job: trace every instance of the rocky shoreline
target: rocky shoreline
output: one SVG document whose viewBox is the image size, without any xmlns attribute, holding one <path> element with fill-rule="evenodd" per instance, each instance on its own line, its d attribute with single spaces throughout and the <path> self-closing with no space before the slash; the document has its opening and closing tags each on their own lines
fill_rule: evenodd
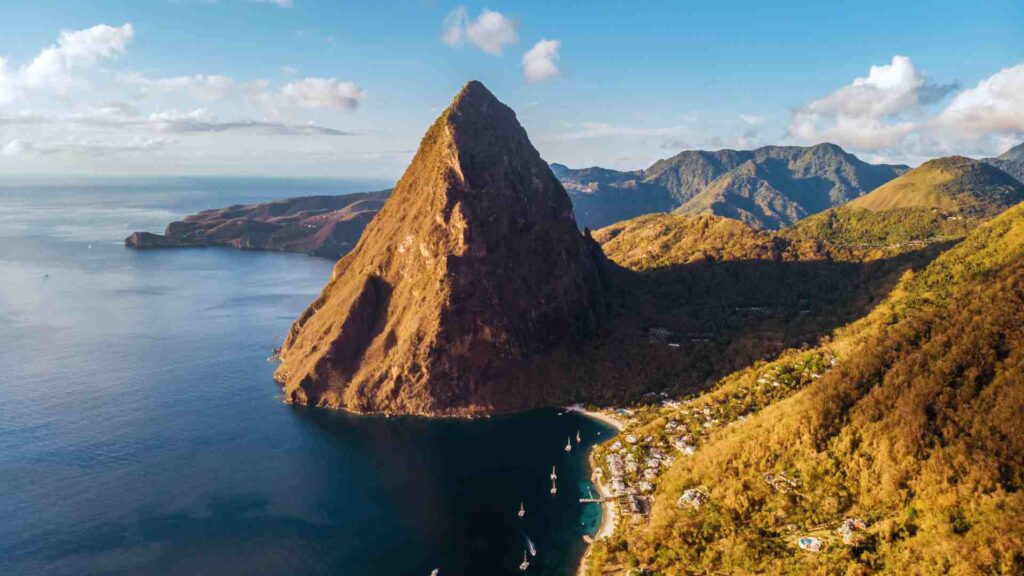
<svg viewBox="0 0 1024 576">
<path fill-rule="evenodd" d="M 330 196 L 306 196 L 249 205 L 238 205 L 204 211 L 169 224 L 163 234 L 140 231 L 135 232 L 125 239 L 125 246 L 139 249 L 223 246 L 241 249 L 295 252 L 336 259 L 350 251 L 358 241 L 364 228 L 377 213 L 391 192 L 390 190 Z"/>
</svg>

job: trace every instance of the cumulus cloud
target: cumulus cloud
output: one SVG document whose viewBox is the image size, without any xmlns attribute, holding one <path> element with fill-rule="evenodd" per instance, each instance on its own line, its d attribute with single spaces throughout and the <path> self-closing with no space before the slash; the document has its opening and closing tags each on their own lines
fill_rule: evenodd
<svg viewBox="0 0 1024 576">
<path fill-rule="evenodd" d="M 282 88 L 281 93 L 288 103 L 298 107 L 310 109 L 353 110 L 358 106 L 359 100 L 365 97 L 365 91 L 352 82 L 343 82 L 333 78 L 306 78 L 301 80 L 289 83 Z"/>
<path fill-rule="evenodd" d="M 559 58 L 560 41 L 554 40 L 542 39 L 523 55 L 522 59 L 524 75 L 528 82 L 535 83 L 559 77 L 561 72 L 558 66 Z"/>
<path fill-rule="evenodd" d="M 459 7 L 450 12 L 446 17 L 443 24 L 442 41 L 452 47 L 461 47 L 468 41 L 487 53 L 498 56 L 502 54 L 505 46 L 516 42 L 518 38 L 516 22 L 498 12 L 485 9 L 474 19 L 469 18 L 467 11 L 464 7 Z"/>
<path fill-rule="evenodd" d="M 871 66 L 867 76 L 854 79 L 852 83 L 818 100 L 812 101 L 796 110 L 789 127 L 790 134 L 806 142 L 829 141 L 861 150 L 876 150 L 893 147 L 915 131 L 916 123 L 910 118 L 924 106 L 939 101 L 957 88 L 955 84 L 941 85 L 931 84 L 924 75 L 917 71 L 908 57 L 896 55 L 890 64 Z"/>
<path fill-rule="evenodd" d="M 929 82 L 926 77 L 915 69 L 909 58 L 896 55 L 890 64 L 871 67 L 867 77 L 859 78 L 829 95 L 799 108 L 794 113 L 788 130 L 791 136 L 808 143 L 830 141 L 880 159 L 917 159 L 952 154 L 984 155 L 997 153 L 1024 138 L 1024 63 L 1000 70 L 971 88 L 960 91 L 957 84 L 938 85 Z M 938 111 L 929 111 L 928 106 L 939 102 L 952 93 L 956 93 L 948 105 Z"/>
<path fill-rule="evenodd" d="M 80 81 L 79 72 L 94 66 L 100 61 L 113 58 L 125 51 L 135 34 L 132 24 L 128 23 L 118 27 L 101 24 L 87 29 L 61 32 L 57 43 L 44 49 L 29 63 L 12 71 L 6 59 L 0 57 L 0 104 L 11 102 L 30 90 L 46 90 L 65 97 Z"/>
<path fill-rule="evenodd" d="M 977 86 L 960 92 L 943 111 L 936 122 L 944 128 L 974 137 L 979 137 L 991 134 L 1009 134 L 1018 136 L 1024 132 L 1024 62 L 1015 66 L 1003 69 L 979 82 Z"/>
</svg>

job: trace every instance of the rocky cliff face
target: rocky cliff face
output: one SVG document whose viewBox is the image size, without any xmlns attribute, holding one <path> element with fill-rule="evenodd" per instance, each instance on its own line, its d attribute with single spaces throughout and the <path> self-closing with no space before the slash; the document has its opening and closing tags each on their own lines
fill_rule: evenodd
<svg viewBox="0 0 1024 576">
<path fill-rule="evenodd" d="M 596 244 L 578 232 L 567 193 L 531 144 L 512 110 L 497 100 L 481 83 L 470 82 L 426 134 L 412 162 L 381 211 L 367 227 L 355 249 L 339 261 L 327 286 L 294 324 L 282 348 L 277 376 L 287 401 L 359 411 L 389 411 L 428 414 L 475 414 L 529 407 L 530 387 L 544 387 L 544 381 L 531 381 L 523 372 L 544 356 L 572 351 L 592 336 L 602 321 L 602 254 Z"/>
</svg>

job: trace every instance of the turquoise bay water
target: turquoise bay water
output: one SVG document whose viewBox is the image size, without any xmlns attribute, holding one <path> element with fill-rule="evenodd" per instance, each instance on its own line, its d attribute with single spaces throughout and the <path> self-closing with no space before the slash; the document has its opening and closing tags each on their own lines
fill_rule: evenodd
<svg viewBox="0 0 1024 576">
<path fill-rule="evenodd" d="M 170 220 L 200 209 L 311 193 L 335 193 L 387 187 L 382 183 L 194 179 L 0 184 L 0 575 L 171 574 L 243 574 L 426 575 L 436 567 L 442 574 L 517 574 L 527 535 L 538 547 L 528 574 L 570 574 L 584 549 L 582 534 L 595 532 L 601 511 L 576 499 L 589 493 L 585 448 L 614 432 L 599 423 L 552 410 L 469 422 L 354 416 L 281 404 L 268 356 L 299 312 L 329 277 L 332 262 L 304 256 L 214 249 L 135 251 L 122 247 L 122 238 L 135 229 L 158 231 Z M 559 493 L 551 497 L 548 476 L 552 464 L 559 466 Z M 566 436 L 581 432 L 584 444 L 564 453 Z M 527 505 L 525 520 L 515 516 L 521 499 Z"/>
</svg>

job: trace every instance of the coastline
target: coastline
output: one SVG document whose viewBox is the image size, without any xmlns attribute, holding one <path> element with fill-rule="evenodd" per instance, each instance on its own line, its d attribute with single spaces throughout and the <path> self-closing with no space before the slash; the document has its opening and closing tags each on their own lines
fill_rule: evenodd
<svg viewBox="0 0 1024 576">
<path fill-rule="evenodd" d="M 588 545 L 584 554 L 581 558 L 576 574 L 578 576 L 586 576 L 586 566 L 594 545 L 598 540 L 607 538 L 613 534 L 617 519 L 617 515 L 614 503 L 610 502 L 601 502 L 602 511 L 601 520 L 598 530 L 593 539 Z M 614 417 L 606 413 L 588 410 L 577 404 L 566 408 L 571 411 L 577 412 L 584 416 L 600 421 L 616 429 L 617 432 L 622 432 L 626 425 Z M 590 479 L 602 499 L 613 496 L 593 471 Z"/>
</svg>

